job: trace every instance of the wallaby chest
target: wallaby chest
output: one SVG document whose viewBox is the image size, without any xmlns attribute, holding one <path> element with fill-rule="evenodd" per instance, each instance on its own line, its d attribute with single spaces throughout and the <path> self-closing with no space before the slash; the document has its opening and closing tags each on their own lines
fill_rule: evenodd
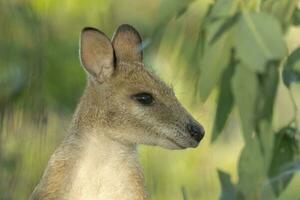
<svg viewBox="0 0 300 200">
<path fill-rule="evenodd" d="M 66 199 L 83 200 L 87 199 L 104 200 L 110 199 L 139 200 L 146 199 L 146 195 L 144 194 L 143 179 L 136 156 L 135 147 L 129 147 L 118 144 L 104 137 L 100 139 L 99 138 L 91 138 L 87 140 L 83 151 L 72 172 L 72 177 L 70 189 L 66 194 Z"/>
</svg>

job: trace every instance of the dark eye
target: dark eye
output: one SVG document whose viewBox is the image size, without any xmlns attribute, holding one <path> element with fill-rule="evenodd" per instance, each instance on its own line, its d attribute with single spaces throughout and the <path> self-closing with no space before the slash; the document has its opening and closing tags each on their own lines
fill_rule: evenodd
<svg viewBox="0 0 300 200">
<path fill-rule="evenodd" d="M 149 93 L 143 92 L 144 93 L 139 93 L 132 96 L 133 98 L 134 99 L 140 103 L 140 104 L 148 106 L 153 104 L 155 100 L 154 100 L 153 96 Z"/>
</svg>

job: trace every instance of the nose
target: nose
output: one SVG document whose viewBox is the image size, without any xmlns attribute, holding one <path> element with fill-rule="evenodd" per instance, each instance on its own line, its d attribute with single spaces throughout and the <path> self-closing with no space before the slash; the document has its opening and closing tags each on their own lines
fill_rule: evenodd
<svg viewBox="0 0 300 200">
<path fill-rule="evenodd" d="M 187 125 L 187 129 L 193 139 L 194 139 L 198 142 L 200 142 L 204 136 L 205 132 L 204 128 L 200 125 L 199 125 L 192 123 L 188 123 Z"/>
</svg>

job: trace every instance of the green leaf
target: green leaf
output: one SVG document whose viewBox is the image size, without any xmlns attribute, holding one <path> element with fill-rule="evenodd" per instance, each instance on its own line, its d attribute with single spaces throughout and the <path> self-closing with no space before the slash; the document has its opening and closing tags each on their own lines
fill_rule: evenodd
<svg viewBox="0 0 300 200">
<path fill-rule="evenodd" d="M 259 97 L 258 99 L 256 113 L 257 111 L 257 121 L 263 120 L 264 119 L 270 122 L 271 122 L 273 114 L 273 110 L 274 102 L 277 92 L 277 90 L 279 79 L 279 64 L 281 63 L 275 62 L 269 62 L 266 68 L 266 69 L 265 73 L 261 74 L 258 75 L 259 85 L 260 85 L 259 92 Z"/>
<path fill-rule="evenodd" d="M 230 16 L 234 15 L 237 9 L 238 1 L 234 0 L 217 0 L 213 6 L 212 8 L 211 15 L 210 15 L 212 19 L 219 18 L 226 18 Z"/>
<path fill-rule="evenodd" d="M 223 200 L 234 200 L 235 198 L 235 188 L 232 182 L 229 174 L 224 172 L 220 170 L 218 170 L 218 174 L 221 185 L 221 189 L 222 189 L 220 198 L 218 199 Z"/>
<path fill-rule="evenodd" d="M 212 10 L 213 5 L 211 4 L 210 4 L 206 11 L 206 12 L 202 20 L 202 25 L 201 23 L 202 28 L 200 28 L 198 35 L 197 43 L 196 47 L 195 52 L 192 58 L 195 60 L 198 55 L 200 55 L 200 57 L 204 57 L 203 56 L 205 50 L 207 38 L 207 27 L 209 27 L 210 23 L 208 22 L 210 22 L 209 18 Z"/>
<path fill-rule="evenodd" d="M 258 83 L 257 79 L 256 74 L 244 65 L 241 62 L 236 68 L 235 73 L 232 80 L 232 89 L 234 97 L 234 101 L 235 101 L 238 108 L 241 120 L 243 133 L 244 133 L 245 141 L 246 142 L 250 139 L 252 134 L 254 130 L 255 116 L 255 109 L 257 93 Z"/>
<path fill-rule="evenodd" d="M 257 96 L 258 86 L 258 81 L 256 73 L 251 70 L 242 63 L 238 63 L 240 64 L 236 66 L 235 73 L 232 80 L 232 88 L 235 102 L 238 108 L 241 120 L 242 128 L 244 136 L 245 145 L 240 156 L 238 169 L 239 171 L 239 181 L 237 187 L 238 188 L 237 197 L 239 199 L 243 199 L 248 200 L 257 199 L 263 179 L 265 175 L 265 169 L 264 158 L 261 153 L 260 145 L 258 141 L 257 134 L 255 134 L 255 115 Z"/>
<path fill-rule="evenodd" d="M 234 28 L 234 45 L 237 51 L 237 57 L 244 63 L 252 70 L 258 72 L 265 72 L 265 67 L 269 61 L 278 60 L 282 59 L 286 54 L 286 50 L 281 29 L 279 24 L 277 20 L 273 17 L 267 14 L 263 13 L 249 13 L 245 11 L 240 18 L 238 22 Z"/>
<path fill-rule="evenodd" d="M 224 34 L 219 40 L 219 41 L 209 46 L 206 50 L 202 60 L 200 61 L 201 73 L 199 81 L 199 85 L 200 95 L 202 101 L 205 101 L 211 92 L 212 90 L 219 80 L 223 72 L 226 68 L 227 67 L 229 62 L 231 45 L 231 41 L 228 34 Z"/>
<path fill-rule="evenodd" d="M 187 11 L 189 6 L 194 0 L 165 0 L 160 2 L 158 13 L 157 15 L 153 16 L 155 22 L 155 26 L 153 27 L 151 39 L 151 44 L 146 50 L 146 51 L 151 52 L 155 52 L 159 45 L 159 43 L 165 32 L 168 24 L 172 19 L 180 17 L 183 14 Z"/>
<path fill-rule="evenodd" d="M 263 119 L 258 122 L 257 121 L 256 134 L 257 138 L 260 148 L 260 153 L 261 155 L 264 159 L 263 165 L 266 172 L 269 167 L 272 159 L 272 151 L 274 143 L 274 135 L 272 129 L 271 122 L 267 120 Z"/>
<path fill-rule="evenodd" d="M 275 142 L 273 150 L 273 157 L 268 173 L 269 178 L 272 185 L 273 190 L 277 197 L 281 194 L 288 185 L 293 177 L 294 173 L 286 173 L 291 170 L 287 169 L 289 164 L 293 163 L 294 160 L 299 150 L 297 142 L 295 136 L 297 129 L 290 126 L 286 126 L 281 129 L 276 133 L 275 138 Z"/>
<path fill-rule="evenodd" d="M 237 199 L 249 200 L 260 199 L 259 196 L 263 183 L 265 176 L 264 159 L 261 154 L 259 144 L 257 138 L 254 137 L 249 139 L 246 145 L 243 149 L 240 156 L 238 167 L 238 172 L 239 180 L 237 186 Z"/>
<path fill-rule="evenodd" d="M 232 57 L 230 64 L 229 62 L 229 65 L 223 74 L 222 78 L 219 85 L 219 93 L 216 112 L 215 117 L 211 141 L 214 142 L 217 138 L 223 129 L 227 120 L 228 117 L 232 109 L 233 105 L 233 96 L 231 88 L 231 79 L 234 73 L 234 70 L 236 63 Z"/>
<path fill-rule="evenodd" d="M 292 24 L 296 26 L 300 25 L 300 9 L 297 7 L 294 11 L 292 18 Z"/>
<path fill-rule="evenodd" d="M 253 11 L 257 10 L 257 9 L 260 5 L 261 4 L 261 0 L 247 0 L 249 1 L 244 1 L 244 3 L 243 7 L 246 8 L 248 9 L 246 10 L 250 10 Z"/>
<path fill-rule="evenodd" d="M 258 136 L 262 154 L 265 160 L 265 165 L 267 169 L 271 161 L 273 144 L 274 135 L 272 129 L 272 120 L 274 103 L 277 92 L 279 77 L 278 67 L 279 63 L 275 62 L 272 62 L 267 65 L 266 72 L 262 74 L 258 74 L 258 83 L 259 81 L 258 95 L 256 103 L 256 131 Z"/>
<path fill-rule="evenodd" d="M 262 8 L 263 6 L 262 10 L 264 10 L 271 14 L 272 16 L 276 17 L 283 28 L 284 32 L 286 32 L 286 31 L 291 24 L 293 20 L 293 14 L 299 2 L 298 0 L 270 0 L 263 3 Z"/>
<path fill-rule="evenodd" d="M 300 48 L 297 48 L 296 50 L 291 53 L 291 54 L 287 59 L 284 65 L 282 74 L 283 78 L 283 83 L 284 81 L 285 86 L 289 88 L 291 84 L 292 83 L 296 82 L 300 82 Z"/>
<path fill-rule="evenodd" d="M 159 11 L 157 16 L 155 16 L 157 21 L 157 22 L 162 23 L 162 22 L 165 23 L 165 21 L 169 21 L 171 18 L 175 17 L 187 8 L 190 3 L 194 1 L 195 0 L 164 0 L 166 1 L 161 1 L 159 8 Z"/>
<path fill-rule="evenodd" d="M 233 27 L 234 24 L 238 21 L 239 15 L 240 14 L 237 14 L 235 15 L 224 20 L 224 21 L 220 26 L 219 28 L 215 33 L 212 38 L 210 42 L 210 44 L 212 44 L 219 39 L 219 37 L 225 33 L 226 32 Z"/>
</svg>

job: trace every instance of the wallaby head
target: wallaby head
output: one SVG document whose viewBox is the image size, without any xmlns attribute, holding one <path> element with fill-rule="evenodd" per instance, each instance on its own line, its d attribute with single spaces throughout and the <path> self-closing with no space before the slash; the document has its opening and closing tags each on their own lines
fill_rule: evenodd
<svg viewBox="0 0 300 200">
<path fill-rule="evenodd" d="M 146 70 L 143 63 L 142 40 L 138 32 L 131 25 L 121 25 L 116 31 L 113 37 L 112 41 L 102 32 L 94 28 L 83 28 L 80 41 L 80 56 L 82 65 L 87 73 L 88 77 L 88 84 L 79 106 L 77 113 L 80 122 L 96 129 L 106 129 L 105 134 L 114 140 L 131 144 L 142 144 L 157 145 L 171 149 L 181 149 L 191 147 L 196 147 L 204 135 L 204 129 L 182 106 L 176 98 L 172 89 L 153 74 Z"/>
</svg>

